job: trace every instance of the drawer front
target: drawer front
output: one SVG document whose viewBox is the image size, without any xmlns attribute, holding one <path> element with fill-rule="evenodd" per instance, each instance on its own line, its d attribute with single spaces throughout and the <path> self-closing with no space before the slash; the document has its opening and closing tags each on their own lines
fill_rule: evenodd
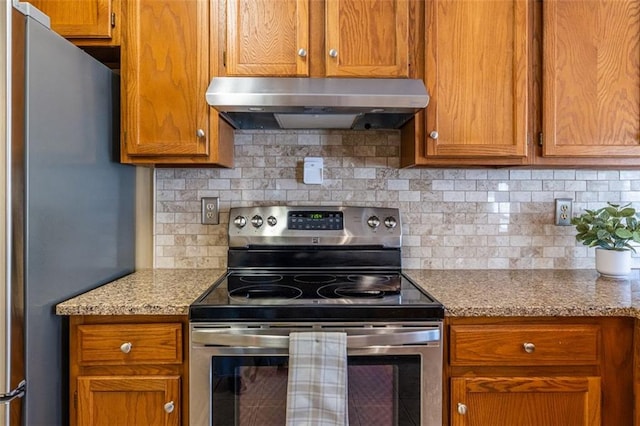
<svg viewBox="0 0 640 426">
<path fill-rule="evenodd" d="M 600 329 L 597 325 L 519 325 L 515 326 L 505 325 L 456 325 L 450 327 L 450 365 L 455 366 L 486 365 L 526 366 L 531 365 L 594 365 L 599 363 Z"/>
<path fill-rule="evenodd" d="M 129 324 L 79 325 L 77 329 L 78 345 L 78 360 L 80 365 L 124 365 L 147 364 L 181 364 L 183 359 L 182 352 L 182 325 L 178 323 L 169 323 L 165 324 Z"/>
</svg>

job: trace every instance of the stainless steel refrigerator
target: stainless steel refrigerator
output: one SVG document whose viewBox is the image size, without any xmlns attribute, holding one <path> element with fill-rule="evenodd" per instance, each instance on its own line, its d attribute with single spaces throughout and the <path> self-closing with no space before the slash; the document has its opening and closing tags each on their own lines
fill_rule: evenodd
<svg viewBox="0 0 640 426">
<path fill-rule="evenodd" d="M 16 7 L 29 11 L 28 5 L 16 4 L 7 14 L 10 39 L 8 43 L 9 83 L 7 93 L 11 96 L 6 113 L 7 141 L 7 163 L 0 173 L 7 172 L 6 203 L 10 208 L 6 216 L 6 273 L 4 277 L 7 294 L 5 342 L 0 343 L 7 358 L 7 382 L 0 391 L 9 400 L 11 393 L 20 394 L 19 383 L 25 380 L 24 395 L 8 402 L 11 424 L 56 426 L 68 424 L 69 414 L 68 375 L 68 341 L 65 318 L 55 315 L 55 304 L 134 271 L 134 225 L 135 169 L 117 162 L 119 88 L 117 75 L 37 20 L 20 12 Z"/>
</svg>

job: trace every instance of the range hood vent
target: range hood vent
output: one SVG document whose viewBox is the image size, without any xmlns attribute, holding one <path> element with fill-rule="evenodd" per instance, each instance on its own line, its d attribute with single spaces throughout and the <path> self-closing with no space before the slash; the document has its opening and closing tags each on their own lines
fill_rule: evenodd
<svg viewBox="0 0 640 426">
<path fill-rule="evenodd" d="M 242 77 L 215 77 L 206 91 L 206 101 L 213 107 L 236 129 L 358 129 L 396 129 L 401 127 L 428 104 L 429 98 L 423 81 L 415 79 L 314 78 Z"/>
</svg>

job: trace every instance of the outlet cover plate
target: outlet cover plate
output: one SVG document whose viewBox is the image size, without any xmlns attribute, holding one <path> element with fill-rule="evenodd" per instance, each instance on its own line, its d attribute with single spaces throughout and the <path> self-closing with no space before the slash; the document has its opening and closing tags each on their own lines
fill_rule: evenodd
<svg viewBox="0 0 640 426">
<path fill-rule="evenodd" d="M 555 225 L 562 226 L 569 226 L 571 225 L 570 221 L 572 216 L 572 198 L 559 198 L 555 200 Z"/>
<path fill-rule="evenodd" d="M 219 197 L 201 197 L 201 224 L 219 224 Z"/>
</svg>

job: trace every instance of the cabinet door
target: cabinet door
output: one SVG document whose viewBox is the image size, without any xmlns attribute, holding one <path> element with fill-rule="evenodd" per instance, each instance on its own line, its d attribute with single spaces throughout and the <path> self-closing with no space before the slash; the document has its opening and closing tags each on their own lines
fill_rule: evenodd
<svg viewBox="0 0 640 426">
<path fill-rule="evenodd" d="M 543 156 L 588 157 L 640 157 L 640 3 L 636 0 L 545 0 L 543 14 Z"/>
<path fill-rule="evenodd" d="M 122 82 L 123 162 L 137 162 L 136 157 L 152 156 L 156 158 L 184 156 L 186 163 L 189 156 L 200 156 L 206 159 L 209 154 L 209 142 L 217 136 L 209 134 L 209 108 L 204 97 L 209 81 L 209 2 L 205 0 L 166 1 L 161 0 L 139 0 L 126 3 L 126 14 L 125 37 L 122 49 Z"/>
<path fill-rule="evenodd" d="M 123 426 L 176 426 L 180 424 L 180 412 L 179 408 L 180 394 L 180 378 L 176 376 L 87 376 L 78 378 L 78 387 L 77 412 L 79 425 L 106 426 L 118 425 Z"/>
<path fill-rule="evenodd" d="M 53 29 L 64 37 L 71 39 L 83 38 L 111 39 L 113 29 L 112 22 L 115 25 L 115 15 L 112 20 L 112 14 L 114 11 L 112 8 L 112 0 L 33 0 L 29 2 L 42 11 L 50 17 L 52 29 Z"/>
<path fill-rule="evenodd" d="M 327 76 L 386 77 L 409 77 L 408 59 L 409 55 L 409 9 L 408 0 L 326 0 L 326 10 L 325 59 Z"/>
<path fill-rule="evenodd" d="M 308 76 L 309 72 L 308 56 L 309 44 L 309 0 L 227 0 L 226 75 Z"/>
<path fill-rule="evenodd" d="M 495 164 L 522 164 L 527 154 L 527 107 L 528 27 L 527 22 L 529 2 L 524 0 L 484 1 L 462 0 L 435 0 L 427 2 L 427 20 L 426 85 L 431 96 L 426 115 L 426 157 L 451 158 L 451 164 L 455 164 L 457 159 L 466 158 L 478 159 L 478 165 L 492 165 L 492 158 L 502 159 Z"/>
<path fill-rule="evenodd" d="M 596 377 L 482 377 L 478 378 L 452 378 L 451 383 L 451 426 L 484 426 L 507 425 L 530 426 L 600 426 L 600 379 Z"/>
</svg>

